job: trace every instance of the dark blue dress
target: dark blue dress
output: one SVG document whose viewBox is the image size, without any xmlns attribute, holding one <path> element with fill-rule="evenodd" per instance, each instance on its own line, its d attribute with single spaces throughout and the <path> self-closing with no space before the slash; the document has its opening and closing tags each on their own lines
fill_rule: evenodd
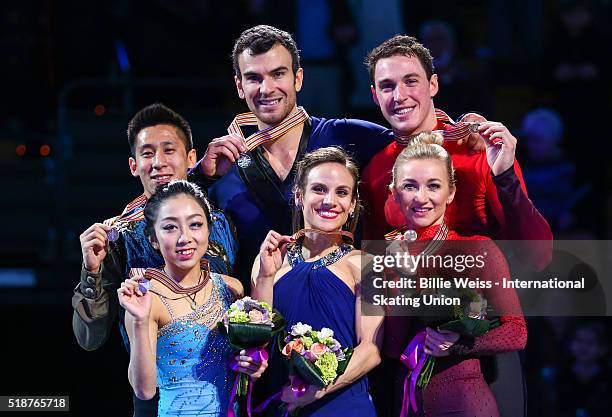
<svg viewBox="0 0 612 417">
<path fill-rule="evenodd" d="M 274 307 L 287 319 L 287 329 L 299 322 L 310 325 L 317 330 L 326 327 L 334 330 L 334 336 L 343 347 L 355 347 L 357 343 L 355 324 L 355 309 L 356 297 L 348 286 L 336 275 L 326 267 L 350 252 L 353 248 L 348 245 L 343 245 L 336 251 L 314 262 L 305 262 L 301 255 L 301 246 L 295 244 L 295 249 L 287 253 L 293 267 L 274 284 Z M 335 417 L 340 416 L 363 417 L 377 416 L 369 395 L 367 377 L 363 376 L 350 385 L 300 409 L 298 416 Z M 277 349 L 272 349 L 270 361 L 270 371 L 275 390 L 279 390 L 289 379 L 285 360 Z M 278 409 L 272 405 L 268 411 L 268 415 L 280 415 Z"/>
</svg>

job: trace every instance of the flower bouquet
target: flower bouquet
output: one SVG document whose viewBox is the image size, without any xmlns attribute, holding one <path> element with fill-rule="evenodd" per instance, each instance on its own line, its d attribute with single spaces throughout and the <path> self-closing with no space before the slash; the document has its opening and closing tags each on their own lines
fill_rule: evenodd
<svg viewBox="0 0 612 417">
<path fill-rule="evenodd" d="M 221 334 L 227 337 L 230 344 L 235 350 L 246 350 L 246 355 L 251 357 L 257 361 L 268 360 L 268 354 L 265 347 L 277 333 L 285 329 L 285 321 L 281 314 L 274 310 L 268 303 L 245 297 L 231 304 L 229 309 L 217 324 L 217 328 Z M 230 409 L 236 396 L 251 395 L 252 387 L 249 383 L 249 376 L 243 373 L 238 373 L 235 380 L 230 399 Z M 233 357 L 230 362 L 230 366 L 235 372 L 238 366 L 237 362 Z M 250 398 L 246 406 L 250 408 Z M 233 415 L 233 411 L 228 415 Z"/>
<path fill-rule="evenodd" d="M 420 318 L 430 327 L 457 333 L 461 336 L 476 337 L 485 334 L 491 327 L 491 321 L 486 319 L 488 306 L 486 301 L 481 294 L 469 289 L 462 288 L 437 291 L 432 294 L 425 294 L 431 297 L 455 297 L 460 299 L 460 305 L 425 308 L 426 312 Z M 435 365 L 435 357 L 424 352 L 426 332 L 422 331 L 413 338 L 400 357 L 401 362 L 405 364 L 410 370 L 404 382 L 404 399 L 402 403 L 402 411 L 399 416 L 406 416 L 408 411 L 407 393 L 412 407 L 416 413 L 415 387 L 424 389 L 431 379 Z"/>
<path fill-rule="evenodd" d="M 310 325 L 299 323 L 291 327 L 290 333 L 283 340 L 285 346 L 279 346 L 283 355 L 287 360 L 293 373 L 306 383 L 323 388 L 332 382 L 345 371 L 353 351 L 349 348 L 343 348 L 334 337 L 334 332 L 327 327 L 315 332 Z"/>
</svg>

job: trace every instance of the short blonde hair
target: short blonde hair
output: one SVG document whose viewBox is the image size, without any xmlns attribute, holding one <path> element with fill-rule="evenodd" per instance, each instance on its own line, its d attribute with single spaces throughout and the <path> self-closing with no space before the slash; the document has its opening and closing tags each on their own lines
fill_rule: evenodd
<svg viewBox="0 0 612 417">
<path fill-rule="evenodd" d="M 446 169 L 450 188 L 453 188 L 455 184 L 455 173 L 452 165 L 452 161 L 450 155 L 442 145 L 444 141 L 443 137 L 439 133 L 427 132 L 423 132 L 414 137 L 402 152 L 397 157 L 392 170 L 392 182 L 389 186 L 392 190 L 396 185 L 399 167 L 410 160 L 414 160 L 433 159 L 442 162 Z"/>
</svg>

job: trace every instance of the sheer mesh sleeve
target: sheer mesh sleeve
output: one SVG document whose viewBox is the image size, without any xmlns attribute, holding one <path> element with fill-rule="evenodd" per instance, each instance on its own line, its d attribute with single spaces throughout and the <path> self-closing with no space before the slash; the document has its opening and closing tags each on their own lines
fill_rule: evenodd
<svg viewBox="0 0 612 417">
<path fill-rule="evenodd" d="M 462 336 L 456 344 L 452 346 L 450 350 L 451 354 L 464 355 L 489 355 L 517 350 L 521 350 L 525 347 L 527 339 L 527 329 L 515 289 L 502 288 L 502 278 L 510 278 L 508 266 L 502 253 L 492 241 L 483 241 L 483 248 L 487 253 L 487 259 L 485 263 L 485 268 L 482 275 L 485 280 L 489 280 L 493 283 L 492 288 L 484 290 L 483 294 L 487 301 L 499 318 L 499 326 L 492 329 L 485 334 L 481 336 L 471 338 Z"/>
</svg>

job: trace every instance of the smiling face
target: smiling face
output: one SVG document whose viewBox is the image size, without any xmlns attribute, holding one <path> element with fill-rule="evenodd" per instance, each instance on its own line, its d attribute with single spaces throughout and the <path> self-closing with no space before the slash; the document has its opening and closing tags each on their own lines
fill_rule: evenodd
<svg viewBox="0 0 612 417">
<path fill-rule="evenodd" d="M 393 197 L 400 205 L 409 228 L 416 229 L 442 223 L 447 205 L 451 203 L 454 197 L 455 189 L 449 182 L 447 169 L 442 161 L 435 159 L 413 159 L 404 162 L 397 167 L 395 183 L 392 189 Z"/>
<path fill-rule="evenodd" d="M 129 164 L 132 175 L 140 178 L 146 196 L 149 197 L 154 194 L 156 189 L 159 185 L 166 184 L 174 179 L 186 179 L 188 168 L 195 165 L 197 159 L 195 148 L 187 152 L 185 143 L 179 135 L 179 130 L 172 125 L 160 124 L 142 129 L 137 135 L 134 147 L 134 157 L 129 157 Z"/>
<path fill-rule="evenodd" d="M 355 210 L 356 202 L 354 195 L 356 183 L 348 169 L 343 164 L 332 162 L 318 164 L 310 169 L 307 175 L 304 190 L 296 191 L 295 204 L 301 206 L 304 219 L 304 227 L 325 231 L 339 231 L 347 221 L 350 214 Z"/>
<path fill-rule="evenodd" d="M 276 44 L 266 52 L 258 55 L 251 55 L 249 49 L 242 52 L 238 60 L 241 74 L 240 78 L 234 77 L 239 97 L 245 100 L 249 108 L 260 121 L 260 128 L 277 125 L 296 109 L 296 97 L 302 86 L 302 69 L 300 68 L 294 76 L 292 69 L 292 58 L 288 50 L 280 44 Z"/>
<path fill-rule="evenodd" d="M 154 225 L 154 234 L 151 238 L 152 246 L 161 252 L 169 272 L 188 271 L 200 267 L 200 260 L 206 252 L 208 245 L 208 225 L 204 210 L 193 197 L 185 194 L 180 194 L 163 201 L 160 205 Z"/>
<path fill-rule="evenodd" d="M 384 117 L 397 132 L 406 135 L 411 135 L 433 130 L 437 124 L 432 99 L 438 91 L 437 75 L 433 74 L 429 80 L 425 71 L 417 56 L 395 55 L 377 61 L 374 73 L 374 85 L 372 90 L 374 102 L 379 106 Z"/>
</svg>

